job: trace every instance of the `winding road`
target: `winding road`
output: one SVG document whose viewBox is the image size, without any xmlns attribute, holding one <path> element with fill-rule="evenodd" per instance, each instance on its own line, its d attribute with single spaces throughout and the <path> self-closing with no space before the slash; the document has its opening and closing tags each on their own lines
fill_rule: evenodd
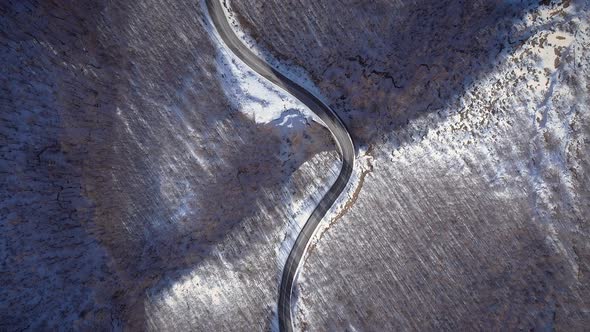
<svg viewBox="0 0 590 332">
<path fill-rule="evenodd" d="M 299 234 L 284 266 L 279 293 L 278 312 L 280 331 L 293 331 L 293 325 L 291 305 L 293 287 L 298 273 L 298 269 L 309 245 L 311 239 L 318 225 L 327 212 L 346 187 L 352 173 L 355 157 L 355 150 L 351 137 L 344 124 L 334 111 L 311 93 L 289 79 L 256 56 L 234 33 L 225 14 L 220 0 L 206 0 L 206 4 L 216 30 L 228 48 L 247 65 L 256 72 L 292 95 L 303 103 L 321 119 L 327 127 L 336 141 L 342 161 L 342 166 L 337 179 L 316 207 L 306 222 Z"/>
</svg>

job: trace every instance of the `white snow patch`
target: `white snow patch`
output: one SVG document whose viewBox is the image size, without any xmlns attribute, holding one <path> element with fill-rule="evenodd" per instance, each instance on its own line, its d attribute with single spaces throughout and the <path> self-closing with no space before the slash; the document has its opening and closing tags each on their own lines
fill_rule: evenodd
<svg viewBox="0 0 590 332">
<path fill-rule="evenodd" d="M 323 99 L 322 94 L 311 78 L 307 71 L 303 68 L 290 62 L 287 62 L 277 59 L 272 53 L 258 45 L 255 40 L 246 33 L 239 23 L 235 14 L 232 10 L 232 6 L 231 1 L 227 1 L 223 7 L 224 12 L 229 23 L 238 37 L 254 54 L 263 59 L 273 67 L 278 70 L 289 79 L 303 87 L 307 90 L 311 92 L 320 100 L 325 104 L 330 105 L 327 101 Z M 323 124 L 321 121 L 318 122 Z"/>
<path fill-rule="evenodd" d="M 218 70 L 221 75 L 220 79 L 226 96 L 233 106 L 257 123 L 267 124 L 275 120 L 280 119 L 283 113 L 289 110 L 298 110 L 288 118 L 301 117 L 314 121 L 323 125 L 322 121 L 305 105 L 281 88 L 275 85 L 251 69 L 228 49 L 208 17 L 209 21 L 209 33 L 218 50 L 217 62 Z M 256 49 L 255 45 L 247 44 L 254 53 L 265 59 Z M 279 127 L 291 122 L 283 120 L 274 124 Z M 242 35 L 241 30 L 234 30 L 238 35 Z M 203 9 L 207 11 L 206 6 L 202 3 Z M 292 124 L 285 127 L 292 128 Z M 284 68 L 279 68 L 282 72 Z M 275 64 L 271 63 L 275 68 Z"/>
<path fill-rule="evenodd" d="M 286 228 L 283 232 L 286 236 L 277 252 L 277 264 L 280 268 L 282 275 L 282 269 L 293 246 L 298 235 L 315 208 L 326 192 L 322 190 L 317 190 L 309 193 L 310 197 L 303 201 L 296 202 L 291 200 L 294 204 L 290 207 L 293 213 Z M 333 163 L 327 173 L 329 176 L 329 183 L 334 183 L 338 176 L 341 166 L 341 162 Z M 330 159 L 330 152 L 323 152 L 315 157 L 326 162 Z M 309 187 L 316 188 L 320 187 L 325 180 L 321 178 L 316 178 L 313 184 Z M 321 225 L 324 221 L 330 219 L 330 212 L 328 212 L 320 224 Z M 316 235 L 320 233 L 320 225 L 317 231 Z M 312 239 L 311 244 L 314 240 Z"/>
</svg>

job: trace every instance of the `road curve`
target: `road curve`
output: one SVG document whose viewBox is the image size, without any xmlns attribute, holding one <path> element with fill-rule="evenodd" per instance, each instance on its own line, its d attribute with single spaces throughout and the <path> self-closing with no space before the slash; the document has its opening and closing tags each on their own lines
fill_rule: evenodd
<svg viewBox="0 0 590 332">
<path fill-rule="evenodd" d="M 284 266 L 279 292 L 278 313 L 280 331 L 293 331 L 293 325 L 291 307 L 292 290 L 301 261 L 309 245 L 310 240 L 321 220 L 345 188 L 351 176 L 355 158 L 355 149 L 351 138 L 344 124 L 334 111 L 311 93 L 289 79 L 259 58 L 236 36 L 227 20 L 220 0 L 205 0 L 210 15 L 217 31 L 228 48 L 239 58 L 252 69 L 262 76 L 291 94 L 303 103 L 320 118 L 329 129 L 337 144 L 342 161 L 342 166 L 339 174 L 335 182 L 313 211 L 299 234 Z"/>
</svg>

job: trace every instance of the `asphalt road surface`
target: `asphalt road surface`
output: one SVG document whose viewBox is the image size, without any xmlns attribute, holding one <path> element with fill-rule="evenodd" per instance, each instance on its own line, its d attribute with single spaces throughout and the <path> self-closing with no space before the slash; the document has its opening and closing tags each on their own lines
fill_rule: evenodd
<svg viewBox="0 0 590 332">
<path fill-rule="evenodd" d="M 319 223 L 330 208 L 346 187 L 351 175 L 355 158 L 355 150 L 351 137 L 342 121 L 333 110 L 311 93 L 289 79 L 273 68 L 248 49 L 235 34 L 227 20 L 220 0 L 206 0 L 206 4 L 214 25 L 217 31 L 228 48 L 249 67 L 276 85 L 287 91 L 303 103 L 320 118 L 329 129 L 337 144 L 342 161 L 342 166 L 337 179 L 316 207 L 299 234 L 284 266 L 279 293 L 278 311 L 280 331 L 293 331 L 293 326 L 291 306 L 293 288 L 301 261 L 304 256 L 310 241 Z"/>
</svg>

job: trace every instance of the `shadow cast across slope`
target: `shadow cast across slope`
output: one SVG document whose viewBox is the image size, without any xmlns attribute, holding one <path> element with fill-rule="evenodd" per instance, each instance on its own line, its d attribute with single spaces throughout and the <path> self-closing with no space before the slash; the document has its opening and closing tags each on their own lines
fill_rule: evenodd
<svg viewBox="0 0 590 332">
<path fill-rule="evenodd" d="M 2 295 L 10 305 L 0 311 L 0 326 L 12 329 L 116 329 L 145 330 L 147 319 L 144 305 L 148 291 L 168 288 L 187 275 L 219 244 L 264 207 L 275 217 L 264 220 L 269 231 L 285 225 L 286 219 L 278 203 L 286 190 L 303 191 L 288 185 L 294 171 L 315 154 L 333 149 L 329 137 L 322 127 L 313 123 L 279 132 L 275 123 L 259 125 L 230 106 L 217 77 L 216 50 L 209 38 L 199 4 L 193 1 L 140 3 L 114 2 L 68 2 L 58 3 L 26 1 L 1 4 L 3 47 L 9 81 L 1 96 L 11 113 L 2 113 L 2 121 L 9 121 L 1 133 L 7 142 L 1 166 L 9 175 L 1 197 L 12 197 L 2 204 L 3 240 L 10 249 L 4 254 Z M 250 243 L 267 241 L 264 233 L 252 233 L 229 259 L 238 259 L 250 250 Z"/>
<path fill-rule="evenodd" d="M 305 69 L 317 84 L 324 97 L 346 122 L 357 145 L 365 146 L 390 140 L 396 132 L 408 125 L 411 120 L 432 113 L 436 113 L 454 102 L 473 82 L 495 68 L 535 32 L 522 29 L 522 20 L 540 6 L 554 7 L 558 16 L 560 6 L 566 8 L 575 3 L 568 1 L 436 1 L 428 0 L 406 1 L 359 1 L 355 0 L 300 2 L 272 2 L 258 3 L 254 0 L 232 2 L 231 6 L 241 26 L 265 49 L 282 61 Z M 412 138 L 396 134 L 399 145 Z"/>
</svg>

